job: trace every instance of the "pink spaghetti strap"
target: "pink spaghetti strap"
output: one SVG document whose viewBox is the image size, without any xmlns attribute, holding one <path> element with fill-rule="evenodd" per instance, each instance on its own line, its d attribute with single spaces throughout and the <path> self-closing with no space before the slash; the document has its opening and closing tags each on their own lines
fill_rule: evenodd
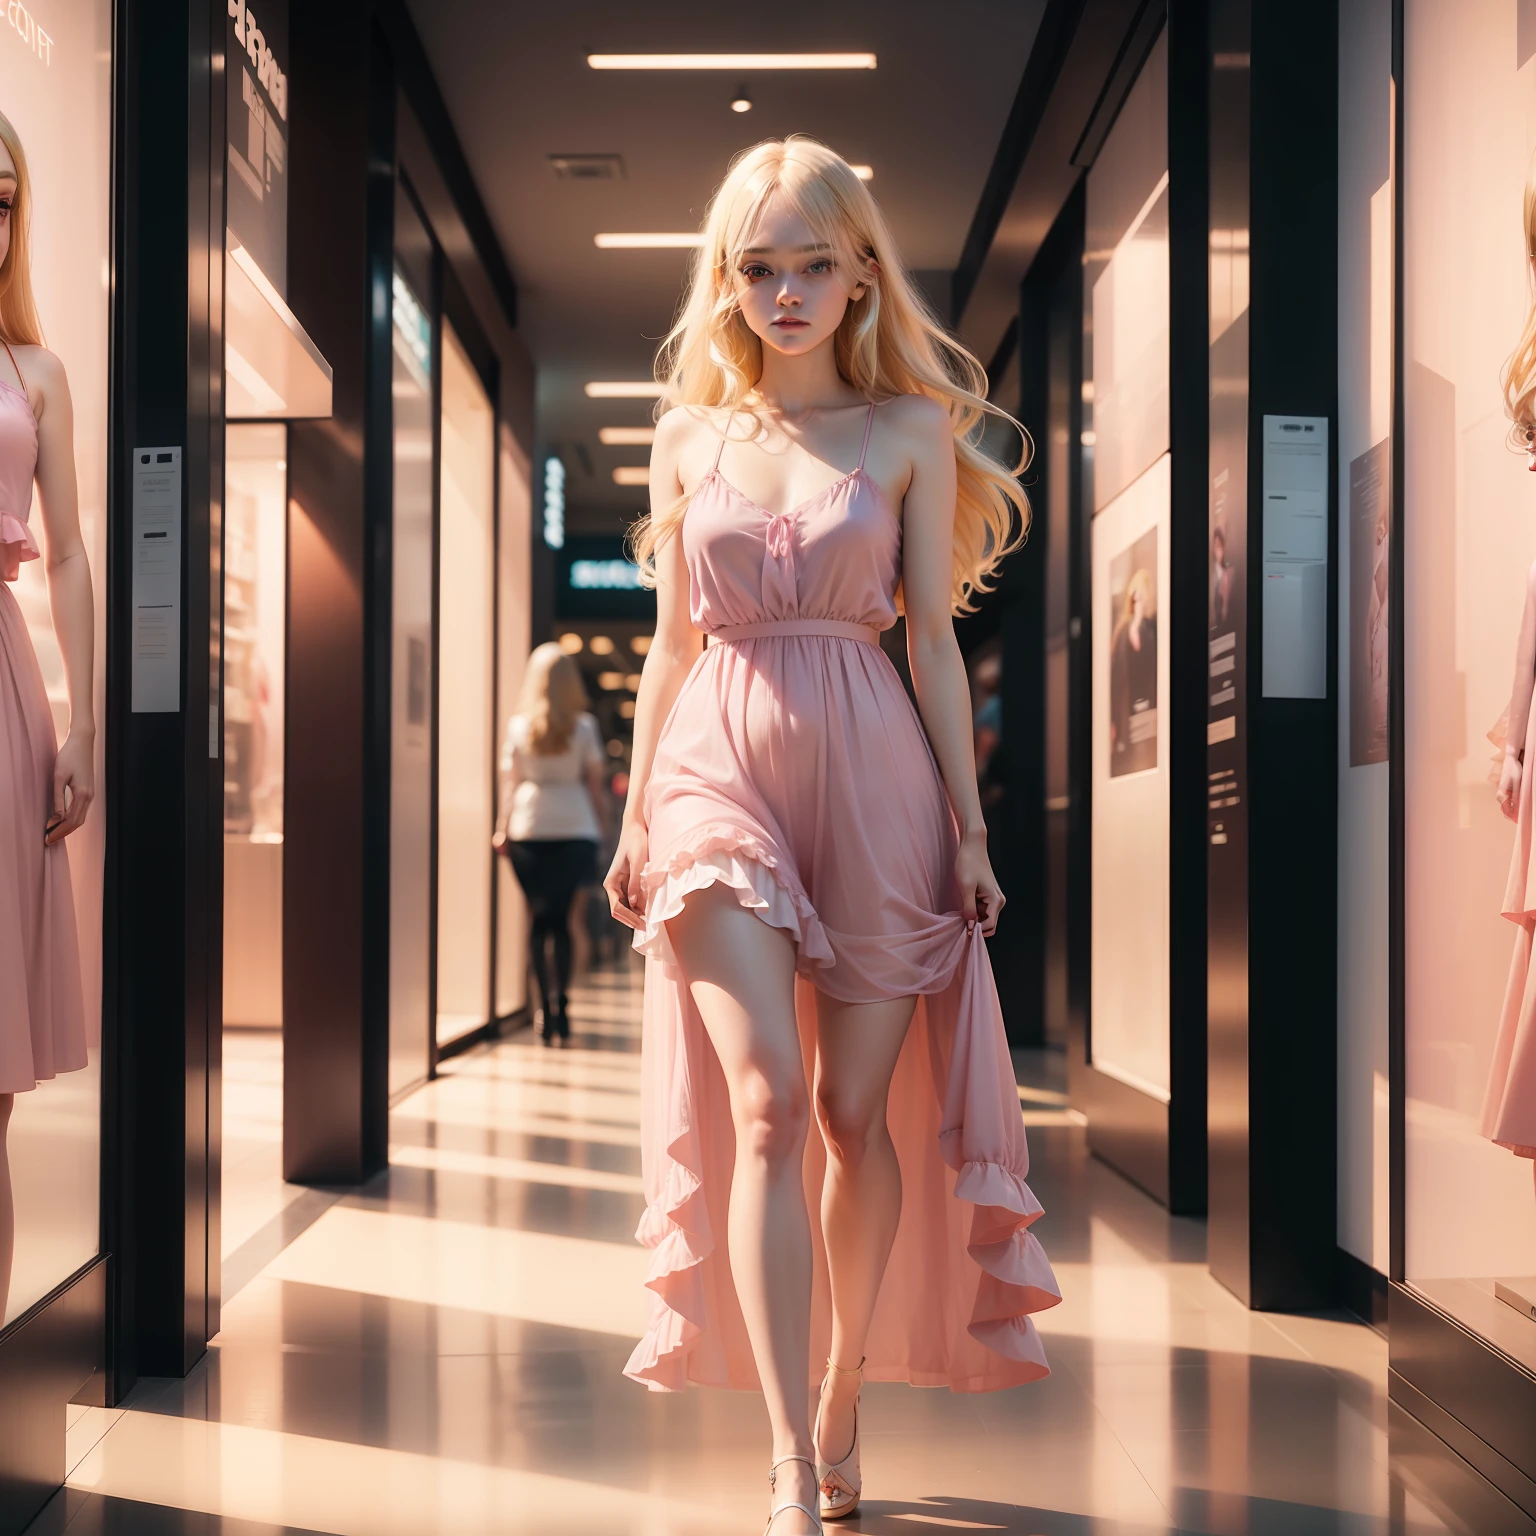
<svg viewBox="0 0 1536 1536">
<path fill-rule="evenodd" d="M 0 345 L 3 345 L 20 382 L 23 394 L 27 393 L 25 378 L 14 355 L 8 343 L 0 339 Z"/>
<path fill-rule="evenodd" d="M 728 417 L 726 425 L 722 433 L 713 467 L 713 472 L 718 473 L 724 447 L 728 439 L 729 429 L 734 419 L 734 409 Z"/>
<path fill-rule="evenodd" d="M 863 470 L 871 433 L 875 410 L 875 404 L 872 400 L 869 406 L 860 457 L 858 464 L 858 472 Z"/>
</svg>

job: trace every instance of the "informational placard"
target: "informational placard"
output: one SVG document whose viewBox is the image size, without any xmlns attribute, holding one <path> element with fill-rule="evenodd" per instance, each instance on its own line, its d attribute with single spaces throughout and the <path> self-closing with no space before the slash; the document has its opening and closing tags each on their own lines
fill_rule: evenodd
<svg viewBox="0 0 1536 1536">
<path fill-rule="evenodd" d="M 135 713 L 177 712 L 180 708 L 182 450 L 178 447 L 141 447 L 133 449 L 132 531 L 133 545 L 131 710 Z"/>
<path fill-rule="evenodd" d="M 1327 695 L 1326 649 L 1328 560 L 1329 438 L 1327 417 L 1265 415 L 1263 419 L 1262 688 L 1263 697 L 1324 699 Z"/>
</svg>

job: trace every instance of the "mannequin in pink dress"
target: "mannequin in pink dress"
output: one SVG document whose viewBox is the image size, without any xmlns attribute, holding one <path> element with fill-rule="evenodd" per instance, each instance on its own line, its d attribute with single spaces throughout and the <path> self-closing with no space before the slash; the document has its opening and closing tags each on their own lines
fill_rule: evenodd
<svg viewBox="0 0 1536 1536">
<path fill-rule="evenodd" d="M 14 1253 L 14 1212 L 5 1140 L 16 1094 L 88 1063 L 76 927 L 65 839 L 82 825 L 93 800 L 95 733 L 93 690 L 94 611 L 89 568 L 79 525 L 71 402 L 64 366 L 43 344 L 30 286 L 28 226 L 31 199 L 25 156 L 11 123 L 0 116 L 0 1319 L 4 1315 Z M 66 673 L 71 725 L 63 748 L 57 746 L 53 715 L 27 628 L 9 584 L 41 552 L 29 523 L 35 481 L 42 510 L 50 607 Z"/>
<path fill-rule="evenodd" d="M 659 420 L 650 468 L 652 515 L 633 540 L 658 594 L 658 622 L 637 698 L 630 794 L 606 892 L 647 958 L 642 1128 L 652 1321 L 626 1372 L 657 1391 L 699 1383 L 762 1390 L 773 1434 L 770 1527 L 775 1536 L 802 1536 L 855 1511 L 861 1494 L 858 1399 L 862 1378 L 986 1391 L 1038 1379 L 1048 1370 L 1030 1314 L 1061 1300 L 1047 1258 L 1029 1228 L 1042 1210 L 1028 1188 L 1024 1127 L 985 945 L 1004 901 L 990 864 L 976 780 L 966 673 L 950 618 L 1017 542 L 1027 508 L 1014 475 L 975 444 L 987 406 L 984 372 L 925 312 L 868 190 L 832 151 L 800 137 L 761 144 L 738 159 L 712 203 L 683 315 L 666 348 L 672 408 Z M 903 612 L 917 711 L 877 641 Z M 809 1413 L 811 1355 L 827 1360 L 814 1426 Z"/>
</svg>

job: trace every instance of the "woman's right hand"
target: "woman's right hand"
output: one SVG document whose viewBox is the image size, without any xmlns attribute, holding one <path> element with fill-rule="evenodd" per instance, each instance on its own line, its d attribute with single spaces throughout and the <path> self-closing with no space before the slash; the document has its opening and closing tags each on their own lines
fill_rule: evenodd
<svg viewBox="0 0 1536 1536">
<path fill-rule="evenodd" d="M 644 895 L 640 879 L 648 857 L 648 833 L 644 826 L 625 818 L 621 826 L 617 848 L 609 871 L 603 883 L 609 902 L 611 915 L 620 922 L 637 930 L 644 929 Z"/>
<path fill-rule="evenodd" d="M 1504 815 L 1511 820 L 1517 820 L 1521 781 L 1523 774 L 1523 763 L 1513 753 L 1505 756 L 1496 795 L 1497 802 Z"/>
</svg>

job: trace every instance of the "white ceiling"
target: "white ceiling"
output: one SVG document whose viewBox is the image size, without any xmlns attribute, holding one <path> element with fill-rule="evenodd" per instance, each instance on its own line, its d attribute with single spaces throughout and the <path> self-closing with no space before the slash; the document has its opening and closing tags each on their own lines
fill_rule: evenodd
<svg viewBox="0 0 1536 1536">
<path fill-rule="evenodd" d="M 644 491 L 612 485 L 613 466 L 645 463 L 646 449 L 601 447 L 597 428 L 648 422 L 650 401 L 587 401 L 581 387 L 590 378 L 648 378 L 656 345 L 670 325 L 685 268 L 686 252 L 597 250 L 591 237 L 599 231 L 693 230 L 734 152 L 767 137 L 806 131 L 876 172 L 872 184 L 910 267 L 943 272 L 955 267 L 1037 29 L 1045 0 L 908 0 L 735 10 L 712 0 L 670 0 L 644 7 L 610 0 L 537 6 L 468 0 L 410 0 L 410 9 L 519 287 L 519 325 L 539 367 L 539 436 L 568 463 L 572 526 L 618 525 L 643 507 Z M 767 73 L 746 79 L 707 72 L 597 72 L 585 65 L 587 52 L 873 50 L 880 61 L 875 71 Z M 557 181 L 546 163 L 550 153 L 622 154 L 628 178 L 620 182 Z M 735 115 L 728 101 L 745 82 L 755 110 Z"/>
</svg>

